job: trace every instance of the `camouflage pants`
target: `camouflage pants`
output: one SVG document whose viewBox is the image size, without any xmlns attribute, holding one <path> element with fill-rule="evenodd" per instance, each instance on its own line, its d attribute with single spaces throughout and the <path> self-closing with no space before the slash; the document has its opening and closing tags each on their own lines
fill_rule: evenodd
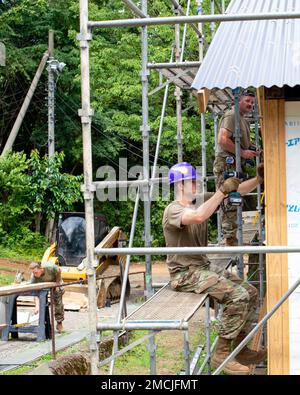
<svg viewBox="0 0 300 395">
<path fill-rule="evenodd" d="M 185 270 L 171 274 L 171 288 L 177 291 L 184 292 L 206 293 L 214 300 L 215 300 L 223 306 L 223 313 L 221 319 L 218 324 L 218 331 L 220 336 L 229 339 L 234 339 L 242 331 L 248 334 L 252 328 L 252 324 L 257 321 L 258 292 L 256 288 L 246 282 L 243 282 L 240 278 L 226 270 L 223 271 L 221 275 L 209 269 L 202 269 L 195 266 L 191 266 Z"/>
<path fill-rule="evenodd" d="M 54 312 L 55 320 L 58 322 L 56 323 L 61 323 L 64 319 L 64 307 L 62 299 L 62 297 L 65 291 L 64 289 L 60 287 L 58 287 L 54 288 L 53 296 L 54 298 Z"/>
<path fill-rule="evenodd" d="M 224 238 L 236 238 L 237 224 L 237 207 L 232 207 L 225 210 L 221 205 L 220 209 L 222 233 Z M 224 171 L 229 170 L 235 170 L 235 165 L 230 165 L 226 164 L 225 158 L 219 157 L 217 156 L 214 162 L 213 167 L 213 171 L 215 178 L 216 191 L 224 182 Z"/>
</svg>

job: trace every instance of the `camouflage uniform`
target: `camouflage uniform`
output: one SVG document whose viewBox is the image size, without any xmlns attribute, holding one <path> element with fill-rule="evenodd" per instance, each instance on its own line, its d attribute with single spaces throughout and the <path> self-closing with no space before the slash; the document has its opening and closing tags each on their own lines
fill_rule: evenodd
<svg viewBox="0 0 300 395">
<path fill-rule="evenodd" d="M 205 255 L 197 254 L 199 255 L 168 255 L 167 260 L 168 267 L 170 274 L 171 286 L 175 291 L 184 292 L 207 293 L 213 299 L 223 305 L 223 312 L 222 317 L 219 323 L 219 333 L 221 337 L 228 339 L 234 339 L 242 331 L 247 333 L 251 330 L 252 323 L 256 322 L 256 310 L 258 303 L 258 293 L 256 288 L 232 274 L 227 270 L 217 273 L 217 269 L 210 268 L 210 263 Z M 175 200 L 165 209 L 163 219 L 163 229 L 167 247 L 186 247 L 190 246 L 199 247 L 207 246 L 207 221 L 201 224 L 181 225 L 181 219 L 185 210 L 196 209 L 197 205 L 201 204 L 200 198 L 196 204 L 188 207 L 184 206 Z M 211 196 L 207 195 L 203 200 L 206 200 Z"/>
<path fill-rule="evenodd" d="M 64 319 L 64 307 L 62 299 L 62 297 L 65 291 L 62 287 L 58 287 L 56 288 L 55 288 L 53 293 L 54 301 L 54 310 L 55 320 L 58 322 L 56 323 L 61 323 Z"/>
<path fill-rule="evenodd" d="M 226 270 L 220 275 L 210 270 L 204 270 L 191 265 L 188 269 L 170 275 L 171 279 L 171 286 L 175 291 L 184 292 L 207 293 L 213 299 L 223 305 L 223 312 L 222 317 L 218 325 L 218 332 L 221 337 L 229 339 L 235 339 L 241 331 L 249 333 L 252 327 L 252 324 L 256 322 L 257 318 L 257 314 L 258 294 L 256 288 L 246 282 L 243 282 L 240 278 Z"/>
<path fill-rule="evenodd" d="M 38 278 L 33 275 L 30 280 L 30 283 L 54 282 L 56 282 L 57 275 L 60 269 L 56 264 L 52 263 L 48 263 L 40 265 L 45 271 L 44 275 Z M 61 323 L 64 319 L 64 307 L 62 297 L 65 291 L 62 287 L 56 287 L 53 292 L 54 302 L 54 309 L 55 319 L 57 323 Z"/>
<path fill-rule="evenodd" d="M 213 166 L 213 172 L 215 176 L 215 181 L 216 189 L 219 189 L 224 181 L 224 171 L 231 170 L 235 170 L 236 168 L 235 160 L 233 164 L 226 164 L 226 157 L 232 157 L 235 159 L 235 154 L 224 151 L 220 145 L 218 144 L 216 157 Z M 221 205 L 222 231 L 224 238 L 236 238 L 237 222 L 237 207 L 232 207 L 226 208 L 226 211 Z M 240 119 L 241 141 L 241 149 L 248 149 L 251 144 L 250 139 L 250 127 L 247 121 L 241 115 Z M 235 117 L 234 108 L 225 113 L 221 120 L 219 129 L 224 128 L 234 133 L 235 131 Z M 244 171 L 243 167 L 245 160 L 241 157 L 242 167 L 242 171 Z M 232 135 L 231 139 L 234 144 L 234 138 Z"/>
</svg>

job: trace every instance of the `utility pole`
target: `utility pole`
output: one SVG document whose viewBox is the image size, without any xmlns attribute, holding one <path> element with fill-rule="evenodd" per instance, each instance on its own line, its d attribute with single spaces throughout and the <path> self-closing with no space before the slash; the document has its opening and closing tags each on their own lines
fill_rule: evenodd
<svg viewBox="0 0 300 395">
<path fill-rule="evenodd" d="M 49 158 L 53 156 L 55 151 L 55 79 L 63 69 L 65 67 L 65 63 L 57 61 L 54 57 L 54 32 L 49 29 L 48 46 L 49 57 L 47 71 L 48 69 L 48 156 Z"/>
<path fill-rule="evenodd" d="M 48 51 L 49 55 L 47 71 L 48 71 L 48 158 L 54 157 L 55 149 L 55 83 L 56 85 L 55 79 L 65 66 L 65 63 L 59 62 L 54 57 L 54 34 L 53 30 L 49 30 L 48 39 Z M 47 224 L 46 234 L 49 241 L 52 241 L 54 226 L 54 219 L 50 219 Z"/>
<path fill-rule="evenodd" d="M 47 71 L 48 69 L 48 156 L 49 158 L 53 156 L 55 151 L 55 94 L 54 69 L 50 66 L 54 64 L 54 34 L 53 30 L 49 30 L 48 43 L 48 47 L 49 57 Z"/>
</svg>

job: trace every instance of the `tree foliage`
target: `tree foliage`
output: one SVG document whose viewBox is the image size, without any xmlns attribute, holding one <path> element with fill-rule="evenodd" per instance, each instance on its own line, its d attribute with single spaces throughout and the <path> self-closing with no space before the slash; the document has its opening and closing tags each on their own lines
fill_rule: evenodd
<svg viewBox="0 0 300 395">
<path fill-rule="evenodd" d="M 80 184 L 83 177 L 62 173 L 62 167 L 64 155 L 56 153 L 50 160 L 47 156 L 41 158 L 36 150 L 32 152 L 28 160 L 23 152 L 9 153 L 0 158 L 0 242 L 5 245 L 21 241 L 31 243 L 37 236 L 32 234 L 36 229 L 37 218 L 41 219 L 44 218 L 44 229 L 46 220 L 54 216 L 56 212 L 64 211 L 73 209 L 75 203 L 82 200 L 82 196 L 80 192 Z"/>
<path fill-rule="evenodd" d="M 60 170 L 56 173 L 43 156 L 47 151 L 47 71 L 43 74 L 16 140 L 14 150 L 24 152 L 13 158 L 17 161 L 17 169 L 30 164 L 35 187 L 29 192 L 20 181 L 14 191 L 16 200 L 15 215 L 11 217 L 12 223 L 22 210 L 33 215 L 41 212 L 47 217 L 60 210 L 74 193 L 72 189 L 64 195 L 63 201 L 56 198 L 60 193 L 59 185 L 68 185 L 66 173 L 78 175 L 83 173 L 81 123 L 77 113 L 80 106 L 80 57 L 79 44 L 76 37 L 79 31 L 79 0 L 0 0 L 0 41 L 5 44 L 7 56 L 6 67 L 0 67 L 0 147 L 3 148 L 42 56 L 48 45 L 48 30 L 53 28 L 55 36 L 55 58 L 67 65 L 56 80 L 56 115 L 55 132 L 56 150 L 64 153 L 64 163 L 60 153 L 55 157 L 53 167 Z M 141 33 L 139 28 L 94 29 L 90 48 L 91 86 L 92 107 L 95 111 L 92 128 L 94 173 L 101 165 L 112 165 L 118 173 L 120 156 L 128 160 L 128 167 L 142 163 L 143 150 L 140 126 L 142 122 L 141 105 Z M 183 114 L 184 159 L 198 166 L 201 162 L 200 121 L 196 102 L 187 91 L 183 93 L 183 106 L 186 110 Z M 169 167 L 177 162 L 175 86 L 171 84 L 162 137 L 158 163 Z M 149 62 L 166 62 L 170 60 L 174 38 L 174 26 L 151 26 L 149 30 Z M 103 20 L 134 17 L 121 0 L 89 0 L 89 20 Z M 130 228 L 129 215 L 133 209 L 133 202 L 102 203 L 95 201 L 95 210 L 107 213 L 110 224 L 123 226 L 128 233 Z M 149 96 L 150 147 L 150 164 L 153 164 L 164 90 Z M 152 16 L 164 16 L 173 15 L 172 3 L 162 0 L 148 1 L 148 14 Z M 189 27 L 183 60 L 198 60 L 198 38 Z M 164 206 L 163 202 L 155 202 L 153 208 L 153 222 L 154 244 L 163 244 L 160 227 L 161 214 Z M 213 148 L 213 131 L 211 119 L 207 115 L 208 172 L 212 172 Z M 149 77 L 149 91 L 159 85 L 159 74 L 153 70 Z M 142 213 L 138 223 L 138 239 L 142 243 L 143 218 Z M 209 25 L 205 25 L 204 32 L 207 43 L 212 39 Z M 210 0 L 204 0 L 204 13 L 210 13 Z M 191 14 L 196 14 L 196 2 L 191 2 Z M 24 172 L 17 170 L 14 177 L 25 177 Z M 31 199 L 31 207 L 22 207 L 22 201 L 27 202 Z M 32 149 L 37 149 L 30 159 L 26 163 Z M 186 6 L 186 1 L 180 1 L 182 6 Z"/>
<path fill-rule="evenodd" d="M 34 150 L 31 154 L 30 159 L 28 162 L 28 168 L 30 180 L 30 191 L 29 195 L 30 203 L 30 211 L 33 213 L 41 213 L 48 219 L 53 217 L 55 213 L 61 212 L 72 208 L 74 202 L 82 201 L 82 195 L 80 191 L 80 183 L 82 180 L 82 176 L 76 176 L 61 172 L 64 158 L 64 153 L 56 153 L 53 157 L 49 158 L 46 156 L 40 158 L 38 151 Z"/>
</svg>

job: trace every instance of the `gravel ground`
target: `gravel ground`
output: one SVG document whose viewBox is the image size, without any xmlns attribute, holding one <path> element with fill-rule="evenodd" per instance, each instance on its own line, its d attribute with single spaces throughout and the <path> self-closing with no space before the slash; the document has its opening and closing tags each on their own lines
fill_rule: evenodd
<svg viewBox="0 0 300 395">
<path fill-rule="evenodd" d="M 5 358 L 10 357 L 14 354 L 21 352 L 33 347 L 37 347 L 39 345 L 35 340 L 37 335 L 31 334 L 19 334 L 19 339 L 11 339 L 8 341 L 0 341 L 0 364 L 5 362 Z M 66 332 L 69 333 L 75 330 L 86 330 L 89 326 L 88 315 L 87 311 L 74 312 L 72 311 L 65 311 L 64 327 Z M 143 275 L 135 275 L 130 277 L 131 289 L 131 293 L 127 305 L 128 313 L 134 310 L 143 300 Z M 98 310 L 98 321 L 109 320 L 114 321 L 118 314 L 119 304 L 117 303 L 111 305 L 111 307 L 106 307 Z M 168 281 L 168 272 L 164 262 L 160 262 L 153 265 L 153 282 L 164 282 Z M 24 263 L 15 261 L 11 262 L 8 260 L 2 260 L 1 264 L 6 264 L 13 268 L 17 264 L 23 268 Z M 144 268 L 144 265 L 138 264 L 132 264 L 132 268 L 136 268 L 136 271 Z M 18 307 L 18 311 L 32 311 L 31 307 Z M 62 335 L 56 334 L 56 337 Z"/>
<path fill-rule="evenodd" d="M 5 362 L 5 358 L 10 357 L 14 354 L 21 352 L 33 347 L 37 347 L 39 345 L 36 341 L 36 335 L 32 334 L 19 333 L 19 339 L 11 339 L 8 341 L 0 341 L 0 364 Z M 88 312 L 86 311 L 72 312 L 74 311 L 65 311 L 64 329 L 67 334 L 73 331 L 87 330 L 89 326 Z M 110 307 L 106 307 L 98 310 L 98 321 L 114 321 L 118 313 L 119 304 L 115 303 Z M 130 312 L 137 308 L 138 304 L 130 302 L 127 304 L 128 312 Z M 29 311 L 33 309 L 27 307 L 21 309 L 19 306 L 18 311 Z M 64 336 L 57 333 L 55 333 L 56 338 L 59 336 Z"/>
</svg>

